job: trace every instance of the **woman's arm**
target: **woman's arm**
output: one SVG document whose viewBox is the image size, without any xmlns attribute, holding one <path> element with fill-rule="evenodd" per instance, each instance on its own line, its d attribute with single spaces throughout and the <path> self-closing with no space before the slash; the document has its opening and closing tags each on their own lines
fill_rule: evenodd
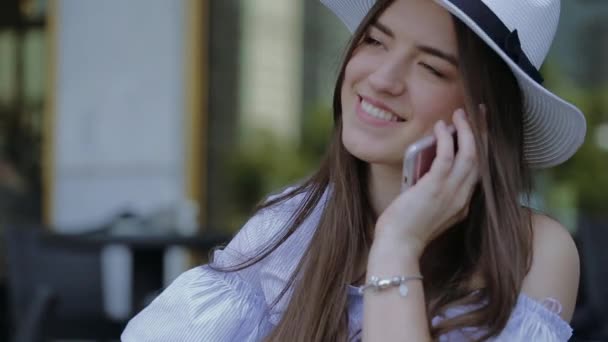
<svg viewBox="0 0 608 342">
<path fill-rule="evenodd" d="M 377 292 L 367 291 L 364 298 L 364 314 L 363 341 L 431 341 L 430 337 L 423 286 L 421 280 L 412 280 L 405 283 L 409 291 L 405 297 L 401 296 L 397 287 Z M 393 244 L 389 241 L 384 242 L 376 241 L 373 246 L 368 260 L 367 274 L 377 276 L 381 278 L 388 278 L 399 275 L 420 275 L 419 263 L 415 248 L 409 249 L 400 244 L 399 246 Z"/>
<path fill-rule="evenodd" d="M 560 315 L 565 321 L 570 321 L 575 307 L 580 275 L 580 268 L 578 251 L 570 233 L 559 223 L 543 215 L 533 215 L 533 224 L 534 239 L 533 246 L 533 258 L 531 268 L 523 283 L 522 291 L 530 297 L 539 301 L 543 301 L 547 299 L 556 300 L 561 304 L 562 309 Z"/>
<path fill-rule="evenodd" d="M 435 127 L 435 134 L 437 138 L 437 155 L 430 170 L 415 186 L 400 194 L 380 216 L 376 224 L 375 237 L 368 259 L 367 276 L 376 276 L 382 278 L 390 278 L 396 276 L 420 276 L 419 259 L 426 245 L 452 225 L 466 217 L 471 196 L 475 185 L 478 181 L 477 153 L 474 138 L 463 110 L 457 110 L 452 119 L 457 130 L 459 151 L 455 156 L 452 137 L 444 122 L 440 121 Z M 408 290 L 407 296 L 402 296 L 397 287 L 376 292 L 366 291 L 364 300 L 363 339 L 367 341 L 431 341 L 422 280 L 413 280 L 406 283 Z"/>
</svg>

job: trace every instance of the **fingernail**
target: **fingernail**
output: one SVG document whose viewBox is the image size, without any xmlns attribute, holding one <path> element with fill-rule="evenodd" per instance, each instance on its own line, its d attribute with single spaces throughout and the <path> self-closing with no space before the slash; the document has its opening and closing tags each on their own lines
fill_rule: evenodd
<svg viewBox="0 0 608 342">
<path fill-rule="evenodd" d="M 435 131 L 436 131 L 441 129 L 441 125 L 442 121 L 440 120 L 436 122 L 434 126 Z"/>
<path fill-rule="evenodd" d="M 455 113 L 455 115 L 461 118 L 466 119 L 467 115 L 465 111 L 462 109 L 458 109 Z"/>
</svg>

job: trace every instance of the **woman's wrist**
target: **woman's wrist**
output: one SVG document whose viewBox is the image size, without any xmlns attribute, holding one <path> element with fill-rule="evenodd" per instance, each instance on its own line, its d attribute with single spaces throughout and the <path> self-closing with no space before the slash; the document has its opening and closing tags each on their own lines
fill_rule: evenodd
<svg viewBox="0 0 608 342">
<path fill-rule="evenodd" d="M 368 258 L 368 273 L 387 272 L 392 274 L 373 274 L 383 276 L 394 275 L 413 272 L 419 272 L 419 260 L 424 247 L 421 243 L 413 240 L 404 243 L 393 239 L 388 239 L 380 238 L 374 240 Z"/>
<path fill-rule="evenodd" d="M 401 234 L 391 234 L 387 231 L 381 232 L 377 230 L 370 251 L 370 257 L 374 254 L 381 258 L 388 256 L 393 256 L 394 257 L 398 255 L 404 258 L 415 258 L 416 260 L 420 258 L 425 248 L 425 243 L 420 238 L 412 236 L 401 236 Z"/>
</svg>

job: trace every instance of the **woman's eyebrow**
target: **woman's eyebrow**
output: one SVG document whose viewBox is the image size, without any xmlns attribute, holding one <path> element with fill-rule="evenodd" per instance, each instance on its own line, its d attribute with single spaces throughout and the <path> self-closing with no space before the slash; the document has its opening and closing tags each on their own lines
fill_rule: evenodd
<svg viewBox="0 0 608 342">
<path fill-rule="evenodd" d="M 416 49 L 424 53 L 429 54 L 434 56 L 445 60 L 451 64 L 457 67 L 459 66 L 458 58 L 451 54 L 443 51 L 437 48 L 426 45 L 416 44 Z M 393 31 L 385 25 L 378 21 L 376 21 L 371 24 L 371 26 L 377 29 L 385 34 L 391 38 L 395 39 L 395 35 Z"/>
<path fill-rule="evenodd" d="M 386 26 L 378 21 L 375 21 L 370 25 L 379 30 L 388 36 L 392 38 L 396 37 L 395 36 L 391 29 Z"/>
</svg>

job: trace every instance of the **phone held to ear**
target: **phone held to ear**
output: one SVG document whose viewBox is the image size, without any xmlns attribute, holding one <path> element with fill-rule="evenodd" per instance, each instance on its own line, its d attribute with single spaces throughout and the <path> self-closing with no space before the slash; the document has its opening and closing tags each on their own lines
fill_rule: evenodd
<svg viewBox="0 0 608 342">
<path fill-rule="evenodd" d="M 413 186 L 429 171 L 436 156 L 437 140 L 434 134 L 423 138 L 417 141 L 408 147 L 404 155 L 403 164 L 402 186 L 401 190 L 402 192 Z M 448 128 L 454 139 L 455 154 L 457 149 L 456 129 L 451 124 Z"/>
</svg>

